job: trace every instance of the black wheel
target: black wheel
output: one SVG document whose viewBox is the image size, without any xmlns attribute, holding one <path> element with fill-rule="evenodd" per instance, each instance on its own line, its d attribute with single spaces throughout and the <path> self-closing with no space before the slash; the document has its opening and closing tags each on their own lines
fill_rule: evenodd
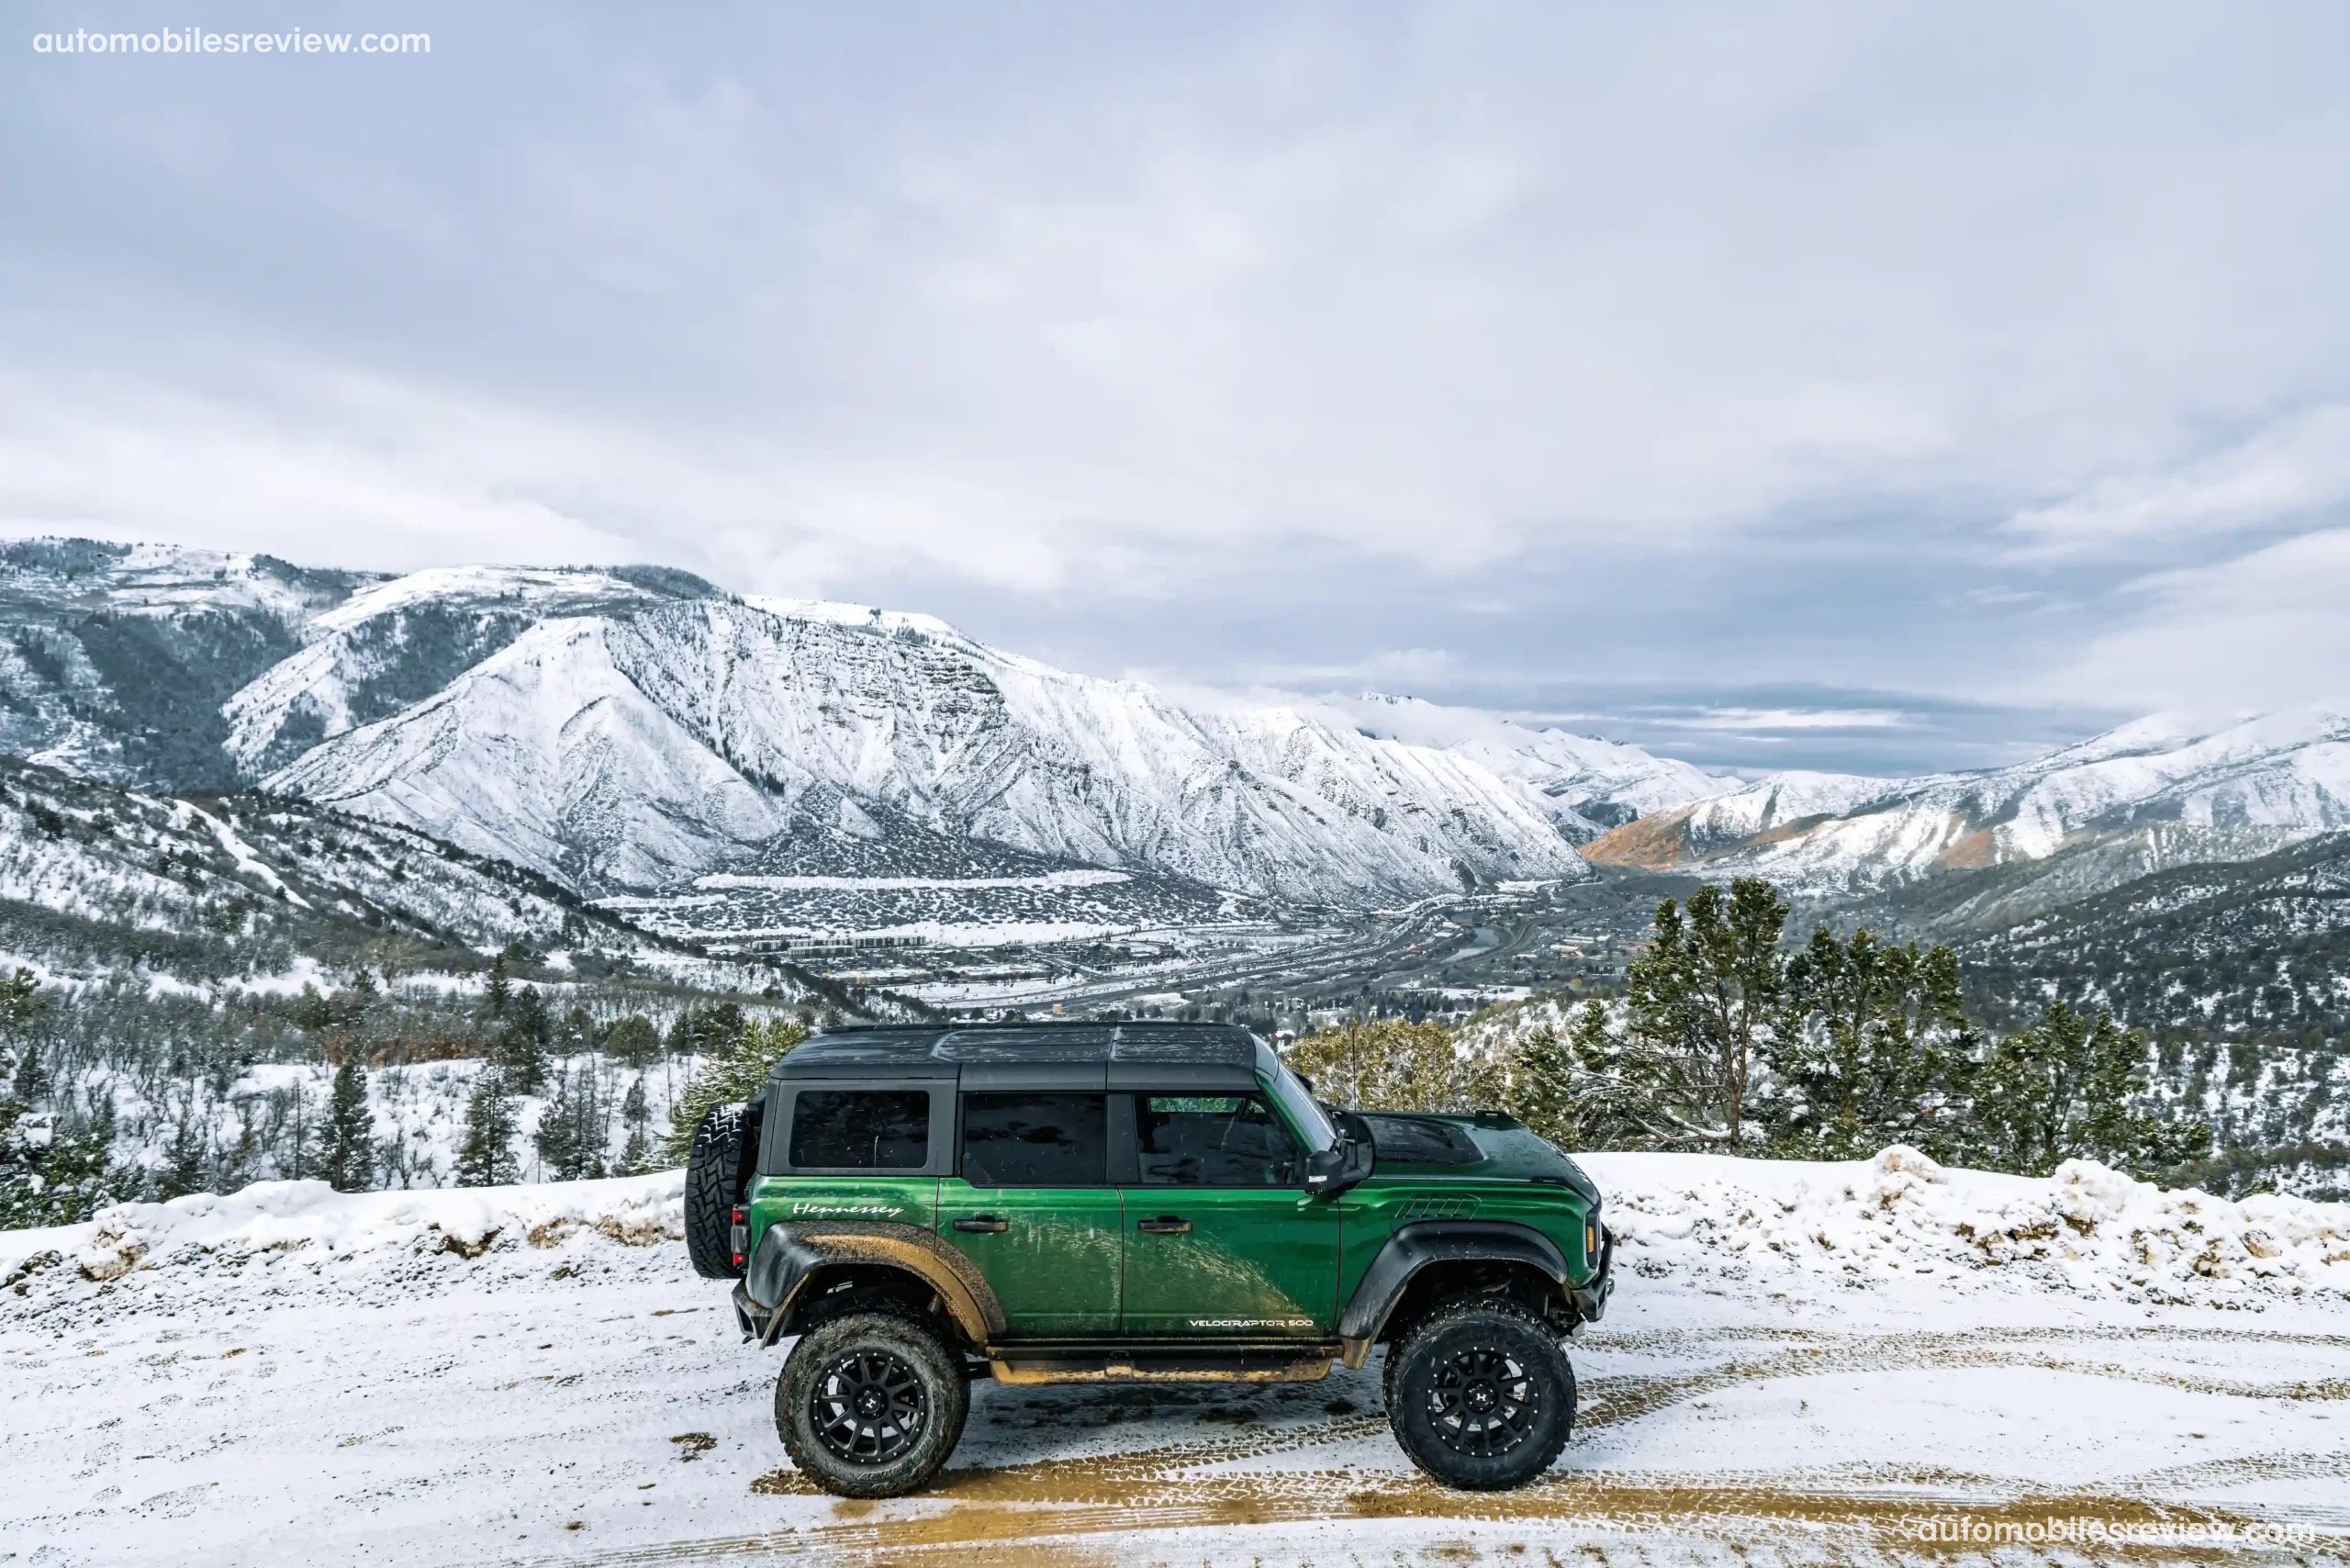
<svg viewBox="0 0 2350 1568">
<path fill-rule="evenodd" d="M 747 1106 L 739 1103 L 716 1106 L 705 1113 L 696 1130 L 688 1160 L 683 1202 L 686 1237 L 693 1267 L 701 1278 L 738 1279 L 744 1271 L 733 1265 L 732 1250 L 732 1213 L 745 1191 L 749 1166 L 755 1154 Z"/>
<path fill-rule="evenodd" d="M 1545 1472 L 1561 1451 L 1571 1430 L 1576 1396 L 1572 1371 L 1559 1338 L 1532 1313 L 1503 1298 L 1484 1298 L 1438 1309 L 1391 1350 L 1387 1381 L 1388 1414 L 1398 1442 L 1417 1467 L 1443 1484 L 1464 1489 L 1496 1490 L 1520 1485 Z"/>
<path fill-rule="evenodd" d="M 801 1338 L 786 1361 L 776 1393 L 778 1432 L 794 1462 L 811 1480 L 834 1495 L 856 1497 L 896 1496 L 918 1489 L 936 1474 L 958 1441 L 968 1411 L 968 1389 L 959 1359 L 926 1325 L 895 1312 L 863 1312 L 836 1317 Z"/>
</svg>

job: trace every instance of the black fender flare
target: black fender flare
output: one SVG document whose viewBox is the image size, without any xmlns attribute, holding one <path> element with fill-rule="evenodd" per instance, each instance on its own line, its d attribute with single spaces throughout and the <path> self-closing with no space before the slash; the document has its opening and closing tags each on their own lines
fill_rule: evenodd
<svg viewBox="0 0 2350 1568">
<path fill-rule="evenodd" d="M 975 1349 L 1000 1342 L 1008 1328 L 1001 1305 L 986 1281 L 964 1255 L 919 1226 L 892 1223 L 776 1223 L 767 1226 L 748 1263 L 742 1289 L 748 1316 L 762 1345 L 773 1344 L 784 1332 L 811 1280 L 834 1265 L 857 1265 L 890 1269 L 906 1274 L 934 1292 L 948 1316 Z"/>
<path fill-rule="evenodd" d="M 1437 1220 L 1415 1222 L 1397 1227 L 1369 1266 L 1341 1315 L 1337 1333 L 1346 1345 L 1348 1365 L 1360 1367 L 1414 1278 L 1428 1267 L 1449 1262 L 1507 1262 L 1529 1265 L 1566 1293 L 1571 1275 L 1564 1253 L 1554 1240 L 1531 1225 L 1505 1221 Z"/>
</svg>

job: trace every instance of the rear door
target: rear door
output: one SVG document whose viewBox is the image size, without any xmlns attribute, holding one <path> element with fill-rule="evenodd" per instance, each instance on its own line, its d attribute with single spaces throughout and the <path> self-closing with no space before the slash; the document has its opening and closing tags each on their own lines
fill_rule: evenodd
<svg viewBox="0 0 2350 1568">
<path fill-rule="evenodd" d="M 940 1182 L 937 1214 L 939 1236 L 968 1255 L 993 1287 L 1014 1340 L 1106 1337 L 1117 1332 L 1121 1305 L 1122 1194 L 1110 1182 L 1107 1096 L 1102 1093 L 1015 1091 L 964 1093 L 961 1100 L 960 1172 Z"/>
<path fill-rule="evenodd" d="M 1127 1334 L 1147 1338 L 1326 1338 L 1335 1330 L 1338 1239 L 1337 1205 L 1304 1192 L 1304 1151 L 1260 1094 L 1188 1092 L 1126 1095 L 1135 1122 L 1136 1179 L 1125 1190 L 1125 1324 Z"/>
</svg>

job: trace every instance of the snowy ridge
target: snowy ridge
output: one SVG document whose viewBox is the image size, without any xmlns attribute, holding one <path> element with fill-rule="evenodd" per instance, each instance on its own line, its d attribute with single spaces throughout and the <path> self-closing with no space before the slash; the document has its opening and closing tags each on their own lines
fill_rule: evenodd
<svg viewBox="0 0 2350 1568">
<path fill-rule="evenodd" d="M 2022 765 L 1989 772 L 1890 781 L 1796 775 L 1768 779 L 1629 824 L 1588 846 L 1590 858 L 1610 864 L 1766 876 L 1816 890 L 1847 890 L 1950 870 L 2045 860 L 2063 851 L 2104 843 L 2132 849 L 2114 861 L 2132 876 L 2198 859 L 2238 859 L 2350 825 L 2350 713 L 2333 707 L 2311 707 L 2234 720 L 2218 728 L 2202 728 L 2177 715 L 2155 715 Z"/>
<path fill-rule="evenodd" d="M 1356 700 L 1330 705 L 1365 733 L 1434 746 L 1470 759 L 1535 794 L 1562 832 L 1580 843 L 1639 816 L 1718 795 L 1738 788 L 1739 780 L 1628 745 L 1559 730 L 1530 728 L 1481 711 L 1446 707 L 1406 696 L 1370 693 Z"/>
<path fill-rule="evenodd" d="M 686 575 L 567 568 L 464 567 L 431 568 L 372 585 L 315 617 L 303 627 L 304 646 L 235 692 L 221 708 L 229 728 L 223 746 L 243 776 L 256 778 L 318 742 L 385 717 L 431 694 L 540 622 L 568 616 L 610 612 L 713 591 Z"/>
<path fill-rule="evenodd" d="M 1289 708 L 1230 714 L 1192 711 L 1139 683 L 1092 679 L 1006 655 L 908 617 L 862 620 L 831 605 L 802 620 L 738 600 L 662 604 L 628 616 L 546 621 L 415 708 L 327 741 L 266 780 L 269 788 L 393 821 L 541 869 L 587 892 L 650 890 L 730 868 L 796 826 L 834 831 L 848 801 L 949 836 L 987 840 L 1064 862 L 1169 871 L 1211 885 L 1331 902 L 1410 895 L 1476 880 L 1583 875 L 1574 850 L 1527 795 L 1469 758 L 1363 734 Z"/>
</svg>

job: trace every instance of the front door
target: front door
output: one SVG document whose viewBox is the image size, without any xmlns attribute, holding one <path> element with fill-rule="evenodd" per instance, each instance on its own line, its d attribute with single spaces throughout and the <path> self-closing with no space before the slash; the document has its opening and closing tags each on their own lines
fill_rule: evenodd
<svg viewBox="0 0 2350 1568">
<path fill-rule="evenodd" d="M 1057 1339 L 1114 1335 L 1121 1309 L 1122 1194 L 1109 1182 L 1106 1097 L 1102 1093 L 968 1092 L 962 1097 L 960 1173 L 939 1183 L 937 1218 L 939 1236 L 968 1256 L 993 1289 L 1014 1339 Z"/>
<path fill-rule="evenodd" d="M 1337 1205 L 1303 1191 L 1303 1150 L 1259 1095 L 1190 1093 L 1134 1094 L 1138 1182 L 1125 1190 L 1125 1324 L 1127 1334 L 1147 1338 L 1326 1338 L 1335 1329 L 1338 1241 Z"/>
</svg>

